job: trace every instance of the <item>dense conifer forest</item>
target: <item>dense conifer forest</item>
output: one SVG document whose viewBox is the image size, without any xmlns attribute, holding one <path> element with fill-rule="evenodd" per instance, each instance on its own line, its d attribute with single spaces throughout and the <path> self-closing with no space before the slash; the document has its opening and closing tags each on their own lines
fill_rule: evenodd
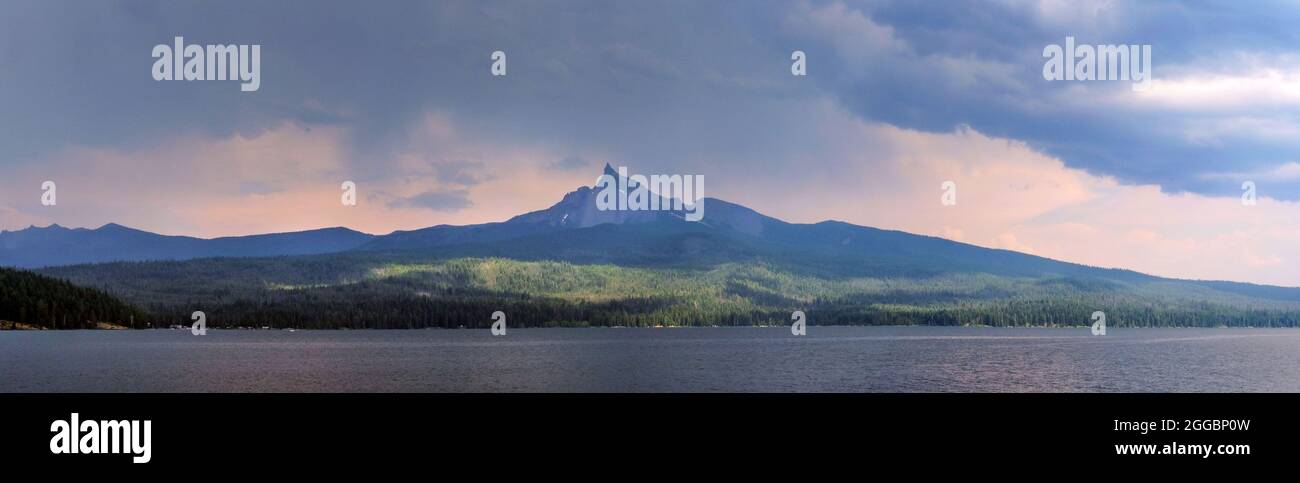
<svg viewBox="0 0 1300 483">
<path fill-rule="evenodd" d="M 129 327 L 133 323 L 146 325 L 149 317 L 146 313 L 99 290 L 78 286 L 68 282 L 26 271 L 0 268 L 0 321 L 25 324 L 44 328 L 59 329 L 72 329 L 95 328 L 102 323 Z"/>
<path fill-rule="evenodd" d="M 204 310 L 210 327 L 397 329 L 489 327 L 493 311 L 505 311 L 511 327 L 574 326 L 736 326 L 789 324 L 792 311 L 804 310 L 811 325 L 919 325 L 1088 326 L 1093 311 L 1105 311 L 1110 326 L 1241 326 L 1300 327 L 1300 303 L 1241 295 L 1186 281 L 1004 276 L 981 273 L 956 273 L 918 277 L 891 276 L 881 277 L 802 273 L 761 261 L 717 263 L 704 266 L 663 268 L 478 257 L 429 260 L 417 255 L 357 254 L 327 256 L 205 259 L 177 262 L 130 262 L 45 269 L 46 273 L 92 289 L 15 270 L 4 270 L 4 318 L 55 328 L 81 328 L 88 321 L 103 320 L 122 323 L 135 315 L 137 326 L 187 325 L 192 311 Z"/>
</svg>

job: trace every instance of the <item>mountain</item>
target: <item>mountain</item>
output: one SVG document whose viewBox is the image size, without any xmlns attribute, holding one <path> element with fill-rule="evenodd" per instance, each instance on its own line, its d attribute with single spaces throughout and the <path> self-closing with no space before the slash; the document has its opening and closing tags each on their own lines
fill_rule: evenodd
<svg viewBox="0 0 1300 483">
<path fill-rule="evenodd" d="M 567 194 L 557 203 L 549 208 L 519 215 L 503 222 L 464 226 L 441 225 L 413 231 L 399 231 L 379 237 L 363 246 L 361 250 L 407 250 L 459 244 L 493 242 L 541 234 L 592 227 L 603 224 L 630 225 L 665 221 L 682 218 L 681 211 L 638 211 L 598 210 L 596 202 L 597 188 L 583 186 Z M 617 178 L 620 174 L 607 164 L 602 173 Z M 635 183 L 629 183 L 629 188 L 635 189 Z"/>
<path fill-rule="evenodd" d="M 828 221 L 812 224 L 794 224 L 761 214 L 749 208 L 715 198 L 704 198 L 705 216 L 700 222 L 685 222 L 682 211 L 600 211 L 595 204 L 596 189 L 584 186 L 568 194 L 549 208 L 519 215 L 503 222 L 464 226 L 441 225 L 415 231 L 400 231 L 373 239 L 358 250 L 407 251 L 434 253 L 444 256 L 490 256 L 534 260 L 549 259 L 596 263 L 611 263 L 653 266 L 683 266 L 706 260 L 761 259 L 804 270 L 825 269 L 848 275 L 930 275 L 958 272 L 1021 276 L 1086 276 L 1136 280 L 1157 280 L 1137 272 L 1090 267 L 1004 250 L 990 249 L 939 238 Z M 1282 292 L 1300 301 L 1300 290 L 1281 288 Z M 615 177 L 619 174 L 607 164 L 602 173 Z"/>
<path fill-rule="evenodd" d="M 27 268 L 116 261 L 179 260 L 207 257 L 253 257 L 314 254 L 336 252 L 357 248 L 373 239 L 371 235 L 344 228 L 330 228 L 298 232 L 206 239 L 183 236 L 169 236 L 156 234 L 111 223 L 95 229 L 76 228 L 72 229 L 54 225 L 0 233 L 0 266 L 21 267 Z"/>
<path fill-rule="evenodd" d="M 684 221 L 684 210 L 655 211 L 599 210 L 596 204 L 597 189 L 583 185 L 550 207 L 516 216 L 505 221 L 465 226 L 444 225 L 377 236 L 336 228 L 303 232 L 210 239 L 159 235 L 111 224 L 94 230 L 47 227 L 0 233 L 0 265 L 27 267 L 53 266 L 114 261 L 177 260 L 207 257 L 247 257 L 318 254 L 351 251 L 438 253 L 442 256 L 494 256 L 510 258 L 682 266 L 708 259 L 716 261 L 762 259 L 802 270 L 830 269 L 842 274 L 915 275 L 968 272 L 1021 276 L 1101 276 L 1131 279 L 1155 279 L 1135 272 L 1099 269 L 1009 251 L 984 248 L 943 239 L 830 221 L 813 224 L 792 224 L 723 200 L 707 197 L 703 202 L 705 217 L 699 222 Z M 606 164 L 603 173 L 617 178 L 618 172 Z"/>
<path fill-rule="evenodd" d="M 702 221 L 686 221 L 683 211 L 602 211 L 595 207 L 599 189 L 581 186 L 550 207 L 494 223 L 464 226 L 443 225 L 373 237 L 348 231 L 347 242 L 319 249 L 321 253 L 269 258 L 247 257 L 250 236 L 230 240 L 245 250 L 208 251 L 206 256 L 230 256 L 183 261 L 64 266 L 42 269 L 41 273 L 82 285 L 101 288 L 149 311 L 160 326 L 184 321 L 190 310 L 207 310 L 212 325 L 337 328 L 479 327 L 491 322 L 485 315 L 505 310 L 515 325 L 746 325 L 787 323 L 792 310 L 806 311 L 811 324 L 886 324 L 1087 325 L 1094 311 L 1103 311 L 1114 326 L 1300 326 L 1300 288 L 1162 278 L 1127 270 L 1093 267 L 936 238 L 833 221 L 807 224 L 789 223 L 720 199 L 704 199 Z M 123 242 L 117 256 L 158 257 L 147 245 Z M 263 240 L 262 250 L 285 254 L 284 234 Z M 147 243 L 159 236 L 131 231 Z"/>
</svg>

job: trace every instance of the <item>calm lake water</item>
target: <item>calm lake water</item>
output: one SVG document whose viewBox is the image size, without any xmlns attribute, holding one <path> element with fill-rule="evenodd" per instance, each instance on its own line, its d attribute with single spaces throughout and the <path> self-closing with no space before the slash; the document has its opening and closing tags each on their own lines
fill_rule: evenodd
<svg viewBox="0 0 1300 483">
<path fill-rule="evenodd" d="M 792 337 L 788 328 L 584 329 L 510 329 L 505 337 L 493 337 L 488 330 L 300 331 L 210 331 L 196 338 L 188 330 L 0 332 L 0 391 L 9 392 L 264 392 L 478 391 L 569 392 L 678 391 L 841 392 L 881 391 L 1046 392 L 1062 391 L 1107 392 L 1300 391 L 1300 329 L 1111 329 L 1106 337 L 1092 337 L 1087 329 L 944 328 L 934 327 L 813 327 L 805 337 Z"/>
</svg>

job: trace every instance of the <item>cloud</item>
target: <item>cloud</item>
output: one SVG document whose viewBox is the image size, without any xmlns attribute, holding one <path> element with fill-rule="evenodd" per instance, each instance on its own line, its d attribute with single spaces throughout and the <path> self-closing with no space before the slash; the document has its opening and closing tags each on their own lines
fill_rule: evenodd
<svg viewBox="0 0 1300 483">
<path fill-rule="evenodd" d="M 1295 58 L 1289 58 L 1255 71 L 1241 71 L 1228 74 L 1213 72 L 1190 72 L 1183 76 L 1156 80 L 1154 88 L 1124 98 L 1123 102 L 1136 102 L 1147 107 L 1191 113 L 1225 112 L 1230 113 L 1248 112 L 1262 108 L 1270 111 L 1280 108 L 1294 108 L 1300 105 L 1300 68 Z M 1279 69 L 1284 65 L 1293 68 L 1287 72 Z"/>
<path fill-rule="evenodd" d="M 1300 122 L 1294 113 L 1300 66 L 1294 43 L 1276 40 L 1295 37 L 1279 21 L 1261 19 L 1295 19 L 1300 13 L 1294 4 L 1266 2 L 1227 12 L 1215 7 L 1154 2 L 1103 2 L 1007 1 L 992 3 L 954 1 L 938 12 L 932 6 L 905 2 L 837 2 L 802 4 L 790 8 L 784 23 L 788 36 L 808 49 L 818 68 L 808 77 L 829 91 L 850 111 L 866 119 L 939 134 L 964 124 L 993 136 L 1018 139 L 1077 168 L 1108 175 L 1129 184 L 1155 184 L 1167 191 L 1230 196 L 1235 188 L 1228 184 L 1206 183 L 1204 173 L 1222 171 L 1227 166 L 1252 170 L 1275 164 L 1300 148 Z M 1087 44 L 1152 44 L 1155 84 L 1147 92 L 1132 92 L 1125 82 L 1046 82 L 1041 76 L 1043 46 L 1063 43 L 1067 35 Z M 1300 200 L 1300 183 L 1289 183 L 1275 193 L 1283 199 Z M 1197 28 L 1213 22 L 1215 29 Z"/>
<path fill-rule="evenodd" d="M 1207 173 L 1201 176 L 1207 179 L 1223 179 L 1239 181 L 1289 181 L 1300 180 L 1300 163 L 1290 161 L 1276 166 L 1253 172 L 1215 173 Z"/>
<path fill-rule="evenodd" d="M 474 204 L 469 200 L 469 191 L 462 189 L 454 189 L 452 190 L 423 192 L 411 197 L 390 202 L 390 206 L 400 207 L 411 206 L 427 208 L 437 211 L 456 212 L 470 207 Z"/>
<path fill-rule="evenodd" d="M 578 156 L 569 156 L 559 159 L 547 165 L 548 168 L 558 170 L 574 170 L 591 168 L 593 164 L 587 160 Z"/>
<path fill-rule="evenodd" d="M 483 176 L 481 173 L 484 168 L 483 163 L 479 162 L 461 161 L 450 161 L 448 162 L 437 163 L 433 165 L 438 180 L 445 183 L 464 186 L 473 186 L 479 184 L 483 181 Z"/>
<path fill-rule="evenodd" d="M 700 129 L 741 146 L 779 135 L 764 104 L 829 97 L 863 119 L 939 134 L 965 124 L 987 135 L 1020 140 L 1075 167 L 1133 184 L 1155 184 L 1167 191 L 1230 196 L 1234 186 L 1206 181 L 1205 173 L 1254 171 L 1289 160 L 1300 147 L 1300 120 L 1295 117 L 1300 59 L 1294 27 L 1300 18 L 1295 2 L 1180 3 L 1172 2 L 1076 2 L 1056 0 L 945 1 L 941 9 L 921 1 L 751 1 L 742 12 L 725 3 L 561 2 L 390 2 L 364 6 L 344 1 L 233 2 L 212 8 L 107 2 L 70 9 L 55 3 L 0 7 L 0 31 L 9 39 L 38 38 L 49 30 L 73 33 L 21 49 L 0 49 L 0 103 L 11 116 L 0 131 L 0 164 L 8 167 L 59 153 L 73 146 L 138 151 L 166 138 L 252 136 L 285 123 L 347 129 L 349 158 L 394 161 L 411 146 L 407 129 L 432 112 L 456 118 L 463 129 L 494 133 L 503 144 L 551 145 L 566 156 L 618 151 L 628 163 L 674 165 L 674 149 L 707 146 Z M 264 86 L 254 96 L 207 83 L 158 83 L 139 72 L 152 46 L 181 32 L 194 41 L 260 43 L 266 47 Z M 1120 84 L 1048 82 L 1041 80 L 1042 47 L 1070 36 L 1087 43 L 1152 43 L 1157 83 L 1149 93 L 1135 93 Z M 498 48 L 509 52 L 510 76 L 488 79 L 487 55 Z M 791 50 L 808 52 L 809 76 L 797 80 L 787 74 Z M 1280 187 L 1278 197 L 1300 199 L 1299 181 Z M 94 56 L 79 55 L 86 45 L 99 45 Z M 75 72 L 97 72 L 89 84 Z"/>
<path fill-rule="evenodd" d="M 337 222 L 353 221 L 343 211 L 328 208 L 339 203 L 339 183 L 347 177 L 346 133 L 338 128 L 304 126 L 287 123 L 250 136 L 235 134 L 222 139 L 196 136 L 163 140 L 153 146 L 130 150 L 74 146 L 11 170 L 13 184 L 21 186 L 47 179 L 57 182 L 59 202 L 56 207 L 40 207 L 38 200 L 12 196 L 8 191 L 0 194 L 0 203 L 31 217 L 47 219 L 66 225 L 95 227 L 112 222 L 168 233 L 211 235 L 315 228 Z M 7 216 L 0 224 L 9 229 L 16 224 Z"/>
<path fill-rule="evenodd" d="M 792 221 L 813 222 L 830 219 L 944 237 L 983 246 L 1008 249 L 1095 266 L 1126 268 L 1163 276 L 1204 279 L 1221 279 L 1300 286 L 1300 233 L 1300 203 L 1279 200 L 1262 191 L 1257 206 L 1243 206 L 1239 197 L 1213 197 L 1186 193 L 1173 195 L 1154 185 L 1131 185 L 1075 168 L 1022 142 L 989 136 L 965 127 L 946 133 L 930 133 L 863 121 L 825 102 L 815 130 L 824 134 L 812 158 L 819 166 L 834 165 L 823 177 L 791 178 L 755 189 L 732 190 L 724 177 L 711 177 L 710 188 L 722 198 L 743 203 L 768 214 Z M 957 184 L 957 206 L 943 206 L 941 183 L 951 180 Z"/>
<path fill-rule="evenodd" d="M 5 221 L 0 227 L 0 231 L 20 229 L 35 225 L 46 226 L 52 223 L 48 218 L 29 214 L 14 208 L 5 206 L 0 206 L 0 220 Z M 33 188 L 31 196 L 39 196 L 39 191 Z"/>
<path fill-rule="evenodd" d="M 343 225 L 371 233 L 416 229 L 439 224 L 467 224 L 497 221 L 554 204 L 566 192 L 588 183 L 595 174 L 582 172 L 550 173 L 546 166 L 558 157 L 557 151 L 543 145 L 505 144 L 458 128 L 450 116 L 431 112 L 406 129 L 412 134 L 391 159 L 351 159 L 353 130 L 340 126 L 285 123 L 257 133 L 224 137 L 193 136 L 162 140 L 151 146 L 134 149 L 72 147 L 8 171 L 0 195 L 0 229 L 21 229 L 33 224 L 96 227 L 112 222 L 160 233 L 208 237 L 302 230 Z M 46 179 L 57 183 L 58 205 L 50 207 L 40 205 L 40 185 Z M 357 185 L 357 206 L 343 206 L 341 182 L 352 181 Z"/>
</svg>

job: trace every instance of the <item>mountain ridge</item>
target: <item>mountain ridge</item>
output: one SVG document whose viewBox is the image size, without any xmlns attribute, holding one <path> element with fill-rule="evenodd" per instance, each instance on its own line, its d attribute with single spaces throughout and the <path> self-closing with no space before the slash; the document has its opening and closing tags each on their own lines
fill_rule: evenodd
<svg viewBox="0 0 1300 483">
<path fill-rule="evenodd" d="M 0 266 L 30 268 L 124 261 L 174 260 L 219 257 L 250 257 L 316 255 L 349 252 L 440 252 L 445 254 L 507 256 L 525 251 L 525 241 L 543 242 L 564 232 L 612 224 L 634 232 L 638 226 L 673 233 L 679 224 L 690 224 L 728 236 L 727 242 L 757 244 L 780 254 L 796 253 L 829 264 L 843 263 L 847 267 L 860 267 L 864 273 L 892 273 L 910 267 L 917 273 L 960 271 L 1032 276 L 1046 274 L 1093 277 L 1102 276 L 1132 280 L 1166 280 L 1190 282 L 1276 300 L 1300 300 L 1300 288 L 1216 280 L 1190 280 L 1161 277 L 1128 269 L 1096 267 L 1008 250 L 984 247 L 937 237 L 830 220 L 813 223 L 791 223 L 761 213 L 746 206 L 715 198 L 704 198 L 705 216 L 700 222 L 683 221 L 682 211 L 598 210 L 595 201 L 598 189 L 581 185 L 547 208 L 523 213 L 503 221 L 469 225 L 438 225 L 412 230 L 398 230 L 382 235 L 373 235 L 342 227 L 206 239 L 186 236 L 161 235 L 109 222 L 96 229 L 63 227 L 57 224 L 0 233 Z M 618 176 L 608 163 L 602 173 Z M 565 253 L 565 248 L 556 246 L 553 253 Z M 666 261 L 670 256 L 646 257 Z"/>
<path fill-rule="evenodd" d="M 357 247 L 375 236 L 342 227 L 334 227 L 292 232 L 209 238 L 159 234 L 107 222 L 99 228 L 68 228 L 55 224 L 45 227 L 31 227 L 21 230 L 0 232 L 0 267 L 33 268 L 122 261 L 184 260 L 198 258 L 228 256 L 239 257 L 262 256 L 301 255 L 337 252 Z"/>
<path fill-rule="evenodd" d="M 987 248 L 936 237 L 836 222 L 790 223 L 720 199 L 704 198 L 705 218 L 687 222 L 681 211 L 605 212 L 594 207 L 598 190 L 584 185 L 549 206 L 498 222 L 461 226 L 443 225 L 376 236 L 361 234 L 336 251 L 292 256 L 237 257 L 50 267 L 38 273 L 87 287 L 95 287 L 147 310 L 156 324 L 183 322 L 195 310 L 205 310 L 213 327 L 383 328 L 484 327 L 493 311 L 504 311 L 520 327 L 566 326 L 767 325 L 788 323 L 792 311 L 805 311 L 811 324 L 1051 326 L 1086 325 L 1095 311 L 1103 311 L 1114 327 L 1217 326 L 1300 327 L 1300 288 L 1164 278 L 1124 269 L 1094 267 L 1006 250 Z M 140 233 L 124 227 L 111 227 L 105 232 Z M 274 236 L 263 240 L 273 246 L 285 240 Z M 237 237 L 229 242 L 248 248 L 248 242 Z M 54 233 L 88 233 L 58 228 Z"/>
</svg>

